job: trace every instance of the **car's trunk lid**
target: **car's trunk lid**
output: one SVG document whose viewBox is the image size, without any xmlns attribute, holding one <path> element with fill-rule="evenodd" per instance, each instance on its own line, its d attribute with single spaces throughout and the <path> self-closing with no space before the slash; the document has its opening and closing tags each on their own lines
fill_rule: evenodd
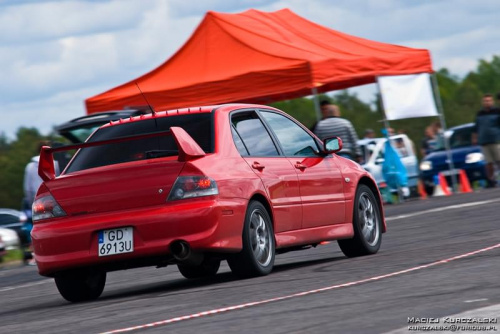
<svg viewBox="0 0 500 334">
<path fill-rule="evenodd" d="M 178 161 L 177 157 L 173 158 L 152 159 L 145 161 L 127 163 L 110 166 L 96 168 L 92 170 L 79 172 L 63 176 L 46 183 L 51 193 L 68 215 L 74 215 L 103 212 L 122 210 L 159 205 L 165 203 L 171 188 L 185 163 Z"/>
</svg>

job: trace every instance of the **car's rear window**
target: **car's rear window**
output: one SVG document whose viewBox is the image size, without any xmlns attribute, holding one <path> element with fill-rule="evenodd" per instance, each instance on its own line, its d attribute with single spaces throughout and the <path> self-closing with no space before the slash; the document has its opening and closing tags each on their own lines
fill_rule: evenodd
<svg viewBox="0 0 500 334">
<path fill-rule="evenodd" d="M 178 150 L 173 137 L 169 136 L 165 136 L 126 141 L 118 143 L 102 145 L 93 147 L 84 148 L 79 151 L 65 172 L 68 173 L 97 167 L 133 161 L 178 155 Z M 169 130 L 172 127 L 181 127 L 195 140 L 206 153 L 212 153 L 214 149 L 213 146 L 213 120 L 211 112 L 185 115 L 172 116 L 133 122 L 102 128 L 95 132 L 93 136 L 89 138 L 88 142 L 93 142 L 107 140 L 115 138 L 137 135 Z"/>
</svg>

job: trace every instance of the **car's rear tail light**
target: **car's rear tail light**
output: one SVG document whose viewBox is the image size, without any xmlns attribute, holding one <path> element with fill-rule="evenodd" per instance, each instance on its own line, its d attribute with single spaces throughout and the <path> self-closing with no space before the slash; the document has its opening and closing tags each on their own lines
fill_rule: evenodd
<svg viewBox="0 0 500 334">
<path fill-rule="evenodd" d="M 39 198 L 33 203 L 32 210 L 32 221 L 36 221 L 44 219 L 57 217 L 66 216 L 65 212 L 51 195 L 47 195 Z"/>
<path fill-rule="evenodd" d="M 218 190 L 216 182 L 211 178 L 204 176 L 181 176 L 177 178 L 177 179 L 169 194 L 168 199 L 169 201 L 190 198 L 206 196 L 214 195 L 218 195 Z"/>
</svg>

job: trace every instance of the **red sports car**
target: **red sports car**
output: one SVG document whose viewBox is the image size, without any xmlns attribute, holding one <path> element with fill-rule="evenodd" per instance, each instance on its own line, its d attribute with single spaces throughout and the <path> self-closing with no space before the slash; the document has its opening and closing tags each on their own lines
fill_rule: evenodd
<svg viewBox="0 0 500 334">
<path fill-rule="evenodd" d="M 145 266 L 166 266 L 174 263 L 187 279 L 216 275 L 222 260 L 226 260 L 234 274 L 245 277 L 269 274 L 273 267 L 276 253 L 308 248 L 327 240 L 337 240 L 344 254 L 350 257 L 377 253 L 381 244 L 381 235 L 386 229 L 379 192 L 373 178 L 357 164 L 334 154 L 342 148 L 342 141 L 335 136 L 322 142 L 307 129 L 284 112 L 267 106 L 240 104 L 218 105 L 160 112 L 110 122 L 97 129 L 85 143 L 56 148 L 44 147 L 41 152 L 39 173 L 44 181 L 38 192 L 33 208 L 34 227 L 32 233 L 35 258 L 41 275 L 54 277 L 58 290 L 65 299 L 74 302 L 98 298 L 103 291 L 108 271 Z M 75 149 L 79 149 L 60 177 L 55 177 L 52 152 Z"/>
</svg>

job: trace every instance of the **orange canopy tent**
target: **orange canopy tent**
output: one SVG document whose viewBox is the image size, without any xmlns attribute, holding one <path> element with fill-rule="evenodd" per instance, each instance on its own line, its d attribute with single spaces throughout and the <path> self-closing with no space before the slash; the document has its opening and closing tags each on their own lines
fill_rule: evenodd
<svg viewBox="0 0 500 334">
<path fill-rule="evenodd" d="M 236 14 L 208 12 L 191 37 L 180 50 L 164 63 L 145 75 L 86 100 L 87 113 L 143 106 L 147 103 L 138 88 L 137 83 L 155 110 L 162 110 L 193 106 L 234 102 L 267 103 L 311 94 L 312 90 L 323 92 L 376 82 L 376 76 L 410 74 L 432 72 L 430 55 L 428 51 L 372 41 L 342 33 L 311 22 L 286 9 L 273 12 L 250 10 Z"/>
</svg>

